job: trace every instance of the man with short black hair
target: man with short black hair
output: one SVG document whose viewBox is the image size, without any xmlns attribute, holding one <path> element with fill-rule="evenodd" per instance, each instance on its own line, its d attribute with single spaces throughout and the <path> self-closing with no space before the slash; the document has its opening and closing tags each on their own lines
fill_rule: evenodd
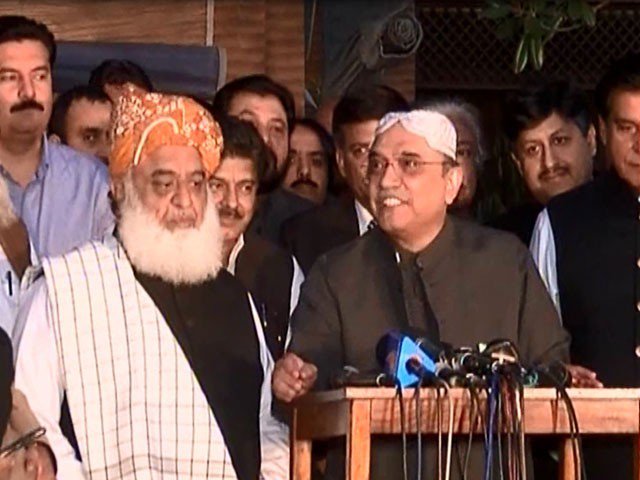
<svg viewBox="0 0 640 480">
<path fill-rule="evenodd" d="M 333 185 L 333 174 L 336 167 L 336 159 L 335 146 L 331 136 L 316 120 L 307 118 L 295 120 L 290 141 L 290 161 L 282 183 L 284 188 L 309 200 L 318 206 L 334 199 L 329 197 L 329 192 Z"/>
<path fill-rule="evenodd" d="M 366 176 L 369 148 L 373 140 L 375 130 L 379 120 L 389 111 L 400 111 L 408 109 L 408 103 L 397 91 L 385 86 L 373 86 L 346 94 L 336 105 L 333 114 L 333 135 L 336 146 L 336 159 L 341 176 L 345 179 L 350 191 L 350 195 L 338 202 L 333 202 L 304 213 L 285 223 L 282 229 L 282 243 L 296 257 L 306 275 L 318 257 L 332 249 L 358 237 L 366 232 L 373 219 L 370 210 L 368 188 L 366 184 Z"/>
<path fill-rule="evenodd" d="M 149 77 L 142 67 L 136 63 L 132 61 L 124 59 L 109 59 L 104 61 L 90 72 L 89 85 L 102 90 L 115 102 L 128 82 L 146 91 L 151 92 L 155 90 Z"/>
<path fill-rule="evenodd" d="M 512 157 L 523 179 L 530 198 L 528 202 L 511 210 L 491 222 L 492 226 L 514 233 L 528 246 L 537 215 L 553 197 L 577 187 L 589 181 L 593 174 L 593 160 L 596 150 L 596 132 L 590 116 L 586 94 L 565 82 L 554 82 L 518 92 L 508 102 L 504 130 L 510 145 Z"/>
<path fill-rule="evenodd" d="M 106 163 L 107 162 L 110 145 L 110 127 L 112 108 L 112 103 L 109 97 L 102 90 L 89 86 L 77 86 L 58 96 L 54 102 L 48 131 L 50 140 L 65 144 L 81 152 L 96 156 Z"/>
<path fill-rule="evenodd" d="M 599 134 L 608 160 L 613 168 L 587 184 L 552 199 L 538 218 L 531 244 L 531 250 L 563 321 L 572 338 L 570 354 L 573 360 L 596 372 L 604 387 L 640 387 L 640 265 L 638 249 L 640 206 L 640 54 L 630 54 L 612 64 L 597 85 L 595 95 L 599 119 Z M 588 478 L 627 479 L 633 476 L 634 443 L 625 437 L 608 437 L 583 439 Z"/>
<path fill-rule="evenodd" d="M 247 230 L 256 209 L 258 184 L 266 168 L 268 151 L 255 127 L 250 123 L 231 117 L 218 117 L 224 140 L 221 162 L 210 181 L 211 192 L 217 207 L 223 234 L 223 257 L 227 270 L 238 277 L 244 285 L 253 295 L 262 319 L 266 339 L 273 359 L 278 360 L 284 351 L 289 325 L 289 317 L 297 302 L 300 286 L 304 277 L 299 267 L 290 254 L 267 240 Z"/>
<path fill-rule="evenodd" d="M 0 174 L 6 183 L 15 215 L 22 220 L 28 233 L 23 240 L 31 242 L 33 258 L 62 254 L 92 239 L 100 239 L 113 233 L 114 220 L 108 200 L 108 178 L 106 167 L 96 159 L 65 146 L 48 141 L 45 134 L 52 107 L 52 70 L 56 52 L 55 38 L 45 25 L 23 16 L 0 16 Z M 21 292 L 21 283 L 14 273 L 8 272 L 3 278 L 2 287 L 13 303 L 18 303 Z M 13 318 L 7 318 L 4 325 L 8 332 L 12 330 Z M 25 244 L 20 249 L 28 251 L 29 245 Z"/>
<path fill-rule="evenodd" d="M 213 115 L 225 114 L 247 120 L 254 125 L 272 154 L 265 174 L 260 186 L 260 198 L 258 208 L 249 229 L 274 243 L 279 242 L 282 223 L 291 217 L 312 207 L 313 203 L 280 187 L 288 165 L 289 139 L 295 117 L 295 104 L 292 94 L 287 88 L 265 75 L 251 75 L 236 79 L 228 83 L 215 94 L 213 105 Z"/>
</svg>

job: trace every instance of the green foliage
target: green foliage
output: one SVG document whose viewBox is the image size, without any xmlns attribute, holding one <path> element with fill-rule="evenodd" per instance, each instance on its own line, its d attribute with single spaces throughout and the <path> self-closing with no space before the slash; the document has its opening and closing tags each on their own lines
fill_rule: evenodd
<svg viewBox="0 0 640 480">
<path fill-rule="evenodd" d="M 606 1 L 593 5 L 587 0 L 489 0 L 481 11 L 480 17 L 496 24 L 496 34 L 501 40 L 518 39 L 518 45 L 514 57 L 513 68 L 516 73 L 521 73 L 529 64 L 536 70 L 541 69 L 544 61 L 544 45 L 557 34 L 585 27 L 593 27 L 596 22 L 596 15 L 598 10 L 609 2 Z"/>
</svg>

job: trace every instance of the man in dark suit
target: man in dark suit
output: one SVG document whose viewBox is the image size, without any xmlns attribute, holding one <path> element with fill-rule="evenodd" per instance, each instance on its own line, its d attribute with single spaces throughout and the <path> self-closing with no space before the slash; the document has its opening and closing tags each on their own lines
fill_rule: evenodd
<svg viewBox="0 0 640 480">
<path fill-rule="evenodd" d="M 599 116 L 599 131 L 606 155 L 613 168 L 591 182 L 553 199 L 538 218 L 531 245 L 534 258 L 562 316 L 563 324 L 572 336 L 571 359 L 596 371 L 605 387 L 640 387 L 640 262 L 639 258 L 640 173 L 640 55 L 632 54 L 612 64 L 596 87 L 596 104 Z M 606 437 L 585 439 L 585 461 L 589 478 L 627 479 L 633 475 L 633 442 L 625 437 Z"/>
<path fill-rule="evenodd" d="M 279 241 L 282 224 L 289 218 L 313 207 L 312 202 L 282 188 L 281 184 L 289 162 L 289 140 L 295 118 L 295 103 L 291 92 L 285 87 L 265 75 L 252 75 L 236 79 L 228 83 L 216 93 L 213 104 L 212 112 L 216 118 L 221 115 L 230 115 L 250 122 L 255 126 L 271 153 L 259 189 L 259 203 L 250 225 L 249 230 L 275 243 Z"/>
<path fill-rule="evenodd" d="M 375 347 L 380 337 L 392 328 L 415 327 L 426 330 L 428 335 L 456 346 L 468 346 L 498 338 L 510 339 L 518 346 L 523 364 L 567 359 L 569 337 L 559 323 L 556 312 L 526 248 L 513 236 L 488 229 L 447 215 L 447 206 L 454 201 L 462 181 L 462 172 L 455 160 L 456 134 L 452 123 L 443 115 L 426 109 L 405 113 L 390 113 L 380 121 L 369 157 L 368 176 L 370 197 L 378 227 L 355 241 L 320 258 L 312 269 L 302 290 L 299 303 L 292 319 L 292 339 L 289 351 L 276 365 L 272 383 L 275 396 L 287 403 L 313 388 L 326 389 L 332 374 L 348 364 L 366 372 L 376 369 Z M 399 478 L 402 455 L 399 439 L 373 439 L 371 479 Z M 434 444 L 426 442 L 423 478 L 434 478 L 437 463 Z M 332 450 L 328 458 L 327 478 L 342 478 L 344 469 L 336 451 Z M 483 467 L 482 447 L 477 444 L 471 455 L 471 478 L 476 478 Z M 459 466 L 453 465 L 452 478 L 463 478 Z"/>
<path fill-rule="evenodd" d="M 252 294 L 261 320 L 268 346 L 272 356 L 276 360 L 282 356 L 288 331 L 290 314 L 297 301 L 299 288 L 304 276 L 290 254 L 267 240 L 246 230 L 256 210 L 258 185 L 266 167 L 267 149 L 252 124 L 232 117 L 218 116 L 224 139 L 224 146 L 220 165 L 214 173 L 210 181 L 210 189 L 219 214 L 223 235 L 223 258 L 229 272 L 235 275 Z"/>
<path fill-rule="evenodd" d="M 389 87 L 377 86 L 349 93 L 339 101 L 334 110 L 332 126 L 334 139 L 336 143 L 337 162 L 340 173 L 347 183 L 350 194 L 336 202 L 327 202 L 322 206 L 301 214 L 284 223 L 282 229 L 282 243 L 297 259 L 306 274 L 320 255 L 365 233 L 372 219 L 369 206 L 368 191 L 365 181 L 368 151 L 379 119 L 388 112 L 406 110 L 408 105 L 405 99 L 397 92 Z"/>
<path fill-rule="evenodd" d="M 528 246 L 537 216 L 547 203 L 557 195 L 577 187 L 591 180 L 593 173 L 593 160 L 596 150 L 596 137 L 595 128 L 591 120 L 587 98 L 584 92 L 564 82 L 551 82 L 517 92 L 508 100 L 504 124 L 504 129 L 511 151 L 512 158 L 524 182 L 527 192 L 527 200 L 489 222 L 489 226 L 514 233 Z"/>
</svg>

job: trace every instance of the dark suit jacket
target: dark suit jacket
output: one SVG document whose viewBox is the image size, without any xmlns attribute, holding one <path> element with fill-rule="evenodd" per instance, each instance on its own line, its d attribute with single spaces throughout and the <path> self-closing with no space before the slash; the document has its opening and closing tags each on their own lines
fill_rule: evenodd
<svg viewBox="0 0 640 480">
<path fill-rule="evenodd" d="M 293 259 L 289 253 L 255 234 L 247 233 L 244 237 L 244 247 L 240 250 L 236 263 L 235 274 L 244 286 L 253 295 L 256 307 L 261 318 L 266 340 L 274 360 L 279 359 L 282 355 L 289 325 L 291 292 L 294 270 Z"/>
<path fill-rule="evenodd" d="M 348 200 L 337 200 L 315 208 L 291 218 L 283 224 L 281 235 L 281 244 L 294 255 L 306 276 L 318 257 L 325 253 L 354 239 L 359 236 L 359 229 L 357 216 L 353 199 Z"/>
<path fill-rule="evenodd" d="M 274 191 L 260 197 L 257 209 L 249 226 L 248 231 L 256 234 L 276 244 L 280 241 L 280 233 L 284 222 L 289 218 L 315 207 L 312 202 L 304 198 L 283 189 L 283 188 L 279 188 Z"/>
<path fill-rule="evenodd" d="M 511 339 L 517 343 L 523 363 L 567 358 L 569 337 L 560 324 L 556 312 L 526 248 L 513 236 L 450 217 L 437 237 L 418 257 L 422 270 L 422 278 L 432 308 L 438 321 L 442 340 L 456 346 L 470 346 L 497 338 Z M 299 302 L 292 319 L 293 336 L 290 350 L 318 367 L 317 389 L 327 389 L 330 376 L 345 365 L 351 365 L 363 371 L 377 370 L 375 347 L 380 337 L 390 329 L 408 326 L 404 304 L 400 274 L 395 257 L 395 250 L 384 233 L 377 228 L 356 240 L 319 258 L 303 286 Z M 395 439 L 380 439 L 372 442 L 371 480 L 400 478 L 401 450 Z M 340 461 L 330 456 L 328 478 L 342 478 Z M 434 453 L 427 448 L 424 475 L 432 475 L 436 463 Z M 482 447 L 473 449 L 471 472 L 482 467 Z M 462 478 L 454 466 L 452 478 Z"/>
<path fill-rule="evenodd" d="M 535 203 L 525 203 L 508 211 L 494 219 L 486 224 L 490 227 L 509 232 L 515 234 L 524 244 L 529 246 L 538 215 L 543 209 L 542 205 Z"/>
</svg>

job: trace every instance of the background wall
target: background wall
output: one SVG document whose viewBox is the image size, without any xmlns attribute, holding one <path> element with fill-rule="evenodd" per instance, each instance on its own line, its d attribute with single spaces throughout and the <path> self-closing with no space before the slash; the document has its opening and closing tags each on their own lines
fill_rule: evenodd
<svg viewBox="0 0 640 480">
<path fill-rule="evenodd" d="M 151 2 L 136 0 L 103 0 L 99 1 L 79 0 L 3 0 L 0 4 L 0 14 L 21 14 L 35 18 L 46 23 L 59 40 L 162 43 L 184 45 L 206 45 L 208 31 L 213 31 L 213 42 L 227 51 L 227 78 L 231 79 L 251 73 L 267 73 L 288 86 L 294 92 L 298 108 L 302 108 L 304 81 L 304 4 L 297 0 L 185 0 L 155 0 Z M 213 15 L 207 15 L 207 8 L 213 8 Z"/>
</svg>

